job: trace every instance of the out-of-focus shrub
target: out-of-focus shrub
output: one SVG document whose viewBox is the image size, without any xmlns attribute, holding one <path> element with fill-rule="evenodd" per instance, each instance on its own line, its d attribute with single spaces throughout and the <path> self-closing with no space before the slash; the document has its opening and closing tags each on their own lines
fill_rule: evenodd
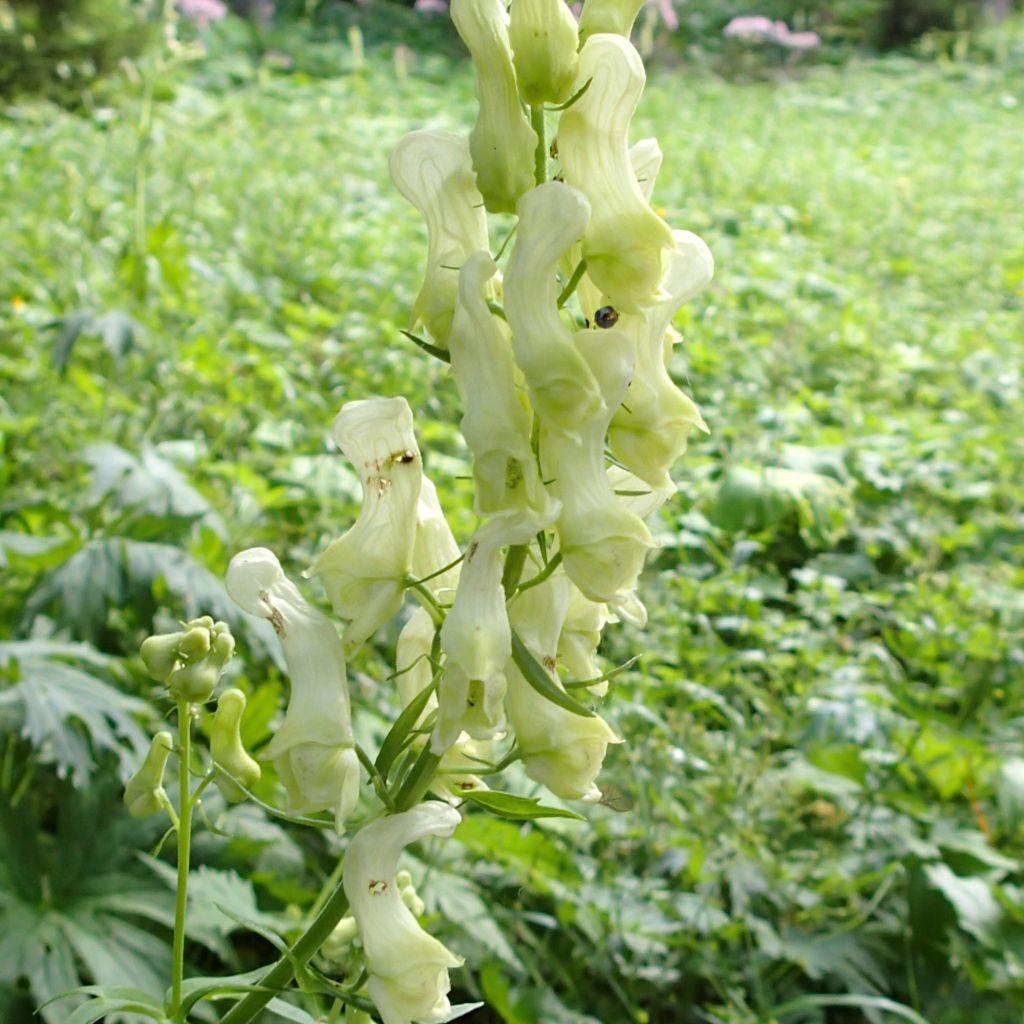
<svg viewBox="0 0 1024 1024">
<path fill-rule="evenodd" d="M 28 92 L 42 92 L 61 102 L 76 103 L 85 84 L 115 68 L 120 60 L 140 53 L 154 36 L 153 25 L 143 17 L 142 10 L 127 0 L 15 0 L 13 6 L 6 0 L 0 0 L 0 95 Z"/>
<path fill-rule="evenodd" d="M 725 42 L 724 31 L 730 23 L 739 18 L 761 17 L 771 23 L 783 22 L 794 32 L 817 32 L 825 43 L 851 44 L 881 49 L 889 49 L 909 44 L 929 31 L 963 29 L 971 27 L 985 11 L 986 5 L 980 0 L 761 0 L 687 0 L 674 6 L 679 22 L 677 35 L 682 45 L 694 45 L 716 49 Z"/>
</svg>

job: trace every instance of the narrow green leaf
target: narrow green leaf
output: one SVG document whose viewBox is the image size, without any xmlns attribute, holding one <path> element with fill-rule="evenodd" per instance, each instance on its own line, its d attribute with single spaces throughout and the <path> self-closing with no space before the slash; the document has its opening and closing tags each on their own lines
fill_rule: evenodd
<svg viewBox="0 0 1024 1024">
<path fill-rule="evenodd" d="M 446 363 L 450 363 L 451 359 L 450 355 L 447 351 L 424 340 L 406 330 L 399 331 L 421 349 L 431 355 Z"/>
<path fill-rule="evenodd" d="M 930 1024 L 927 1020 L 915 1011 L 905 1005 L 885 997 L 868 995 L 851 994 L 847 995 L 808 995 L 798 998 L 771 1010 L 768 1014 L 769 1019 L 778 1019 L 808 1010 L 829 1007 L 849 1007 L 886 1012 L 915 1024 Z"/>
<path fill-rule="evenodd" d="M 512 637 L 512 654 L 514 662 L 530 686 L 544 698 L 569 711 L 582 717 L 594 717 L 593 711 L 576 701 L 556 685 L 550 676 L 523 643 L 514 631 Z"/>
<path fill-rule="evenodd" d="M 544 818 L 567 818 L 586 821 L 584 817 L 570 810 L 541 805 L 537 798 L 529 798 L 488 790 L 465 792 L 464 798 L 498 816 L 509 820 L 522 821 Z"/>
<path fill-rule="evenodd" d="M 385 780 L 395 759 L 407 745 L 419 719 L 434 691 L 435 684 L 432 680 L 410 703 L 401 713 L 383 741 L 374 765 Z"/>
</svg>

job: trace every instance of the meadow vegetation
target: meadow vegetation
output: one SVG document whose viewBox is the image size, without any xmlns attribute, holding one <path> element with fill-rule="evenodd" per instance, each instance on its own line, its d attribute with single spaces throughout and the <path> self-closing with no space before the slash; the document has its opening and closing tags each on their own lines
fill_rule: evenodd
<svg viewBox="0 0 1024 1024">
<path fill-rule="evenodd" d="M 634 134 L 657 134 L 666 157 L 654 197 L 670 221 L 705 237 L 718 263 L 714 285 L 682 313 L 675 369 L 710 425 L 679 466 L 680 495 L 663 513 L 644 588 L 651 617 L 636 666 L 615 677 L 611 723 L 631 741 L 611 750 L 589 828 L 564 820 L 523 824 L 472 814 L 444 849 L 422 848 L 431 870 L 419 892 L 474 968 L 453 978 L 488 1005 L 469 1021 L 849 1024 L 887 1020 L 1012 1024 L 1024 1009 L 1024 431 L 1021 366 L 1024 337 L 1024 62 L 1010 53 L 1002 63 L 858 59 L 777 81 L 731 82 L 681 67 L 654 68 Z M 455 388 L 447 369 L 402 338 L 425 256 L 420 221 L 387 181 L 387 152 L 404 132 L 423 125 L 463 130 L 473 98 L 469 69 L 443 53 L 387 47 L 358 62 L 342 44 L 318 42 L 315 57 L 338 62 L 332 77 L 250 58 L 232 45 L 156 84 L 150 131 L 140 134 L 141 86 L 101 89 L 75 114 L 26 98 L 0 118 L 0 445 L 0 909 L 0 1020 L 23 1024 L 35 1005 L 84 980 L 145 985 L 164 977 L 173 877 L 157 832 L 122 815 L 118 782 L 155 726 L 137 645 L 148 632 L 207 611 L 238 625 L 232 683 L 250 693 L 246 743 L 256 750 L 270 738 L 282 687 L 268 634 L 238 620 L 218 581 L 235 550 L 266 543 L 296 575 L 355 514 L 359 483 L 330 444 L 329 424 L 343 400 L 404 394 L 417 414 L 420 448 L 464 542 L 473 528 Z M 338 843 L 210 797 L 199 841 L 189 957 L 207 973 L 250 969 L 273 955 L 267 935 L 289 935 L 329 879 Z M 372 645 L 349 667 L 358 731 L 379 743 L 397 700 Z M 603 649 L 610 667 L 637 653 L 629 627 L 618 626 Z M 41 1010 L 48 1024 L 68 1019 L 60 1003 Z M 260 792 L 271 803 L 278 783 L 266 773 Z"/>
</svg>

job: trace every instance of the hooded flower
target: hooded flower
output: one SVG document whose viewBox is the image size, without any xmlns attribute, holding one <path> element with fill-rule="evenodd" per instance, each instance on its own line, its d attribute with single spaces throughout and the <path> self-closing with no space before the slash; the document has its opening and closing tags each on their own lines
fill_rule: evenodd
<svg viewBox="0 0 1024 1024">
<path fill-rule="evenodd" d="M 633 340 L 636 357 L 635 369 L 627 394 L 610 423 L 609 442 L 613 454 L 629 469 L 654 488 L 662 488 L 672 485 L 667 471 L 685 450 L 691 431 L 708 430 L 696 405 L 670 378 L 666 364 L 672 349 L 668 332 L 674 313 L 709 283 L 713 270 L 713 260 L 706 244 L 691 232 L 675 232 L 677 247 L 668 254 L 668 269 L 661 289 L 668 297 L 638 314 L 624 314 L 618 321 L 617 328 Z"/>
<path fill-rule="evenodd" d="M 504 280 L 505 311 L 511 326 L 515 359 L 526 380 L 533 406 L 540 417 L 570 431 L 601 408 L 602 395 L 595 377 L 577 349 L 571 329 L 560 319 L 555 271 L 561 258 L 586 230 L 592 209 L 584 193 L 563 183 L 552 180 L 528 192 L 518 203 L 519 219 L 515 241 Z"/>
<path fill-rule="evenodd" d="M 600 716 L 582 717 L 542 697 L 523 677 L 516 666 L 509 668 L 506 708 L 527 775 L 563 799 L 596 800 L 600 795 L 594 781 L 602 765 L 608 744 L 621 741 Z M 545 582 L 518 595 L 511 605 L 510 614 L 517 633 L 530 652 L 548 671 L 555 684 L 562 687 L 554 668 L 558 641 L 565 622 L 570 600 L 570 583 L 562 574 L 556 574 Z"/>
<path fill-rule="evenodd" d="M 617 612 L 633 591 L 647 551 L 653 541 L 644 523 L 617 500 L 604 466 L 604 441 L 611 412 L 603 411 L 589 418 L 574 434 L 541 425 L 540 452 L 543 473 L 553 493 L 562 502 L 557 527 L 566 574 L 590 601 L 610 604 Z M 632 369 L 632 346 L 627 338 L 613 329 L 579 332 L 577 343 L 601 388 L 605 410 L 615 409 L 621 403 Z"/>
<path fill-rule="evenodd" d="M 532 416 L 516 384 L 516 371 L 508 325 L 488 309 L 486 291 L 498 268 L 488 252 L 476 252 L 466 261 L 459 275 L 459 296 L 449 345 L 453 372 L 465 410 L 460 428 L 474 456 L 473 469 L 476 486 L 476 511 L 484 516 L 530 506 L 542 510 L 548 499 L 542 485 L 530 441 Z"/>
<path fill-rule="evenodd" d="M 225 582 L 230 597 L 245 611 L 269 620 L 280 638 L 292 687 L 285 718 L 266 750 L 288 792 L 291 807 L 299 813 L 332 809 L 340 832 L 358 802 L 360 770 L 354 744 L 343 646 L 334 626 L 328 618 L 308 603 L 283 573 L 275 554 L 264 548 L 253 548 L 237 554 L 229 565 Z"/>
<path fill-rule="evenodd" d="M 363 503 L 354 526 L 322 552 L 310 569 L 310 575 L 320 575 L 336 614 L 350 622 L 344 634 L 346 648 L 350 653 L 399 610 L 412 566 L 422 474 L 422 463 L 413 430 L 412 412 L 404 398 L 377 398 L 346 403 L 334 423 L 334 438 L 355 469 L 363 487 Z"/>
<path fill-rule="evenodd" d="M 567 183 L 585 193 L 593 213 L 584 235 L 582 253 L 587 262 L 587 274 L 618 311 L 634 312 L 655 300 L 664 275 L 664 254 L 674 246 L 670 228 L 653 212 L 639 185 L 630 158 L 627 138 L 630 121 L 646 81 L 641 57 L 627 39 L 619 35 L 601 34 L 590 37 L 580 52 L 580 64 L 575 86 L 578 90 L 590 79 L 589 89 L 562 115 L 558 135 L 558 153 Z"/>
<path fill-rule="evenodd" d="M 462 819 L 457 811 L 444 802 L 425 802 L 404 813 L 386 816 L 361 829 L 353 838 L 346 853 L 343 883 L 353 917 L 359 926 L 369 976 L 368 991 L 385 1024 L 438 1024 L 450 1013 L 448 971 L 464 962 L 422 928 L 403 900 L 396 869 L 403 848 L 428 836 L 449 837 Z"/>
<path fill-rule="evenodd" d="M 508 34 L 508 15 L 502 0 L 451 0 L 451 16 L 457 30 L 470 52 L 476 75 L 476 93 L 479 105 L 478 117 L 470 136 L 470 147 L 477 183 L 487 209 L 492 212 L 513 212 L 520 196 L 534 185 L 534 154 L 538 139 L 523 110 L 519 96 Z"/>
<path fill-rule="evenodd" d="M 477 531 L 466 553 L 454 602 L 441 629 L 441 648 L 445 658 L 445 668 L 440 684 L 438 716 L 431 743 L 433 752 L 442 754 L 465 732 L 475 739 L 489 739 L 502 728 L 504 720 L 502 705 L 506 683 L 505 674 L 511 655 L 511 636 L 502 581 L 503 564 L 502 546 L 528 543 L 539 530 L 551 523 L 533 516 L 506 515 L 491 520 Z"/>
<path fill-rule="evenodd" d="M 613 618 L 609 613 L 606 605 L 591 601 L 584 596 L 575 585 L 570 583 L 570 593 L 566 615 L 558 640 L 557 651 L 557 663 L 564 667 L 570 680 L 579 682 L 600 677 L 604 673 L 596 656 L 603 629 Z M 602 696 L 608 691 L 608 682 L 604 681 L 589 688 L 590 692 L 596 696 Z"/>
<path fill-rule="evenodd" d="M 487 248 L 488 240 L 486 216 L 474 178 L 468 140 L 452 133 L 439 130 L 420 130 L 409 133 L 400 140 L 390 156 L 389 167 L 392 180 L 400 192 L 424 217 L 428 234 L 427 268 L 424 282 L 413 308 L 414 321 L 422 321 L 439 346 L 446 346 L 455 304 L 458 269 L 472 252 Z"/>
</svg>

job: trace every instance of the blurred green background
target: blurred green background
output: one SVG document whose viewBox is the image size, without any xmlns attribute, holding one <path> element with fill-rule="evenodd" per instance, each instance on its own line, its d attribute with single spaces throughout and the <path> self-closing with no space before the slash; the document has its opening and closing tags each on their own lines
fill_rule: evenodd
<svg viewBox="0 0 1024 1024">
<path fill-rule="evenodd" d="M 649 84 L 632 136 L 657 135 L 666 156 L 653 200 L 670 223 L 702 234 L 718 262 L 714 285 L 681 313 L 674 374 L 696 398 L 711 429 L 676 469 L 681 492 L 654 527 L 660 544 L 645 576 L 648 630 L 612 627 L 602 649 L 609 666 L 643 654 L 613 685 L 606 716 L 629 743 L 612 748 L 602 777 L 610 796 L 580 823 L 515 824 L 473 813 L 450 843 L 418 851 L 431 929 L 469 961 L 454 977 L 460 999 L 486 999 L 474 1024 L 705 1024 L 1018 1023 L 1024 1010 L 1024 421 L 1021 374 L 1024 328 L 1024 29 L 1012 10 L 939 0 L 741 3 L 695 0 L 642 13 L 634 38 L 648 56 Z M 425 459 L 463 543 L 473 528 L 455 387 L 447 371 L 401 337 L 423 268 L 425 231 L 387 179 L 386 154 L 404 132 L 424 124 L 469 130 L 473 77 L 445 15 L 375 3 L 224 7 L 212 0 L 163 11 L 109 0 L 0 1 L 0 570 L 0 1021 L 23 1024 L 37 1005 L 81 981 L 165 987 L 174 884 L 158 827 L 123 816 L 119 784 L 166 709 L 135 654 L 144 635 L 205 611 L 231 620 L 241 643 L 229 680 L 251 694 L 246 740 L 257 749 L 268 740 L 283 697 L 273 640 L 234 612 L 219 581 L 231 554 L 253 544 L 272 546 L 294 577 L 354 517 L 359 483 L 330 443 L 329 424 L 343 400 L 403 393 L 413 406 Z M 344 842 L 275 821 L 254 805 L 225 808 L 213 794 L 199 838 L 188 956 L 194 971 L 231 973 L 270 960 L 273 946 L 238 918 L 289 936 L 326 881 Z M 397 708 L 387 660 L 397 623 L 349 666 L 361 742 L 378 744 Z M 727 39 L 722 30 L 737 15 L 765 15 L 822 40 L 808 51 Z M 41 1009 L 46 1024 L 67 1020 L 68 1002 Z M 261 795 L 281 800 L 271 774 Z"/>
</svg>

